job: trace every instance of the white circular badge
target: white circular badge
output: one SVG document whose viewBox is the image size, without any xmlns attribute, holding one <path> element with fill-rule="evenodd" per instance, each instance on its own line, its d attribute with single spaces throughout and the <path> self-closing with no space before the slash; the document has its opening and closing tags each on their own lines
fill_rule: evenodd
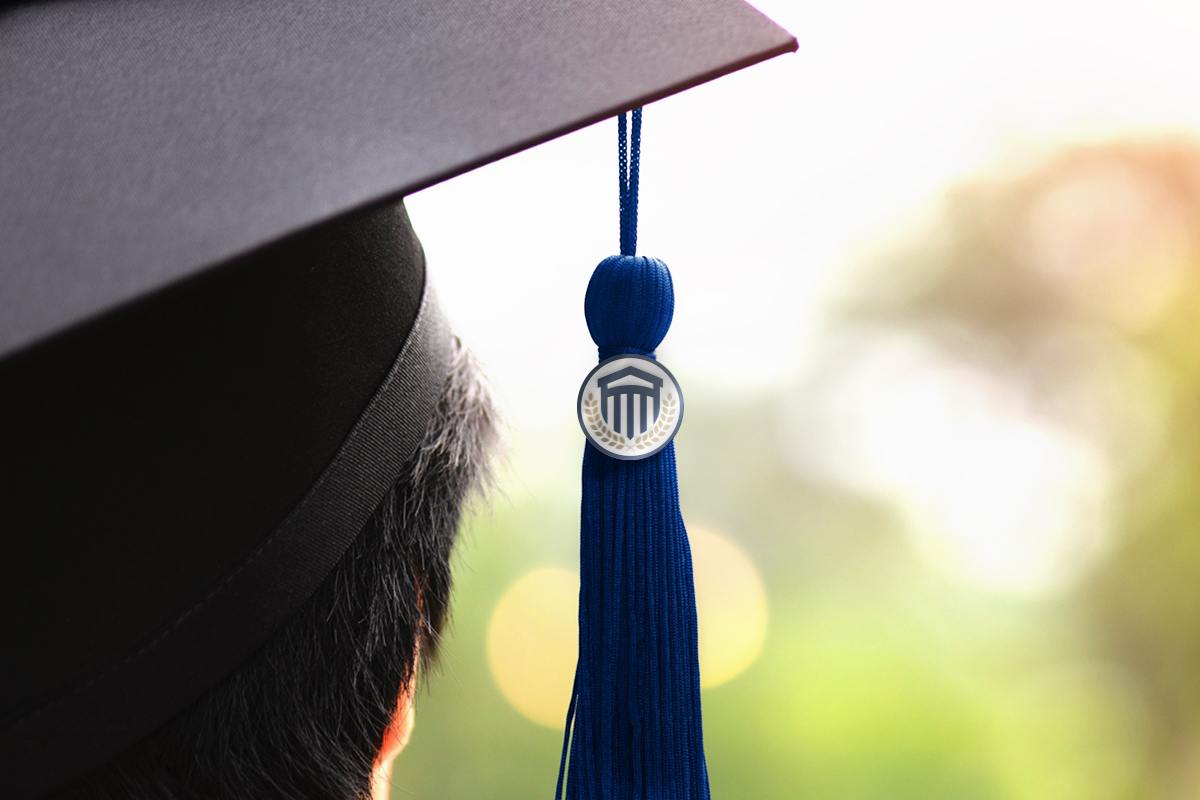
<svg viewBox="0 0 1200 800">
<path fill-rule="evenodd" d="M 587 375 L 579 391 L 577 408 L 580 425 L 589 442 L 606 454 L 618 459 L 637 460 L 653 455 L 671 441 L 680 426 L 683 413 L 683 397 L 677 382 L 669 370 L 653 359 L 634 355 L 619 355 L 602 362 Z"/>
</svg>

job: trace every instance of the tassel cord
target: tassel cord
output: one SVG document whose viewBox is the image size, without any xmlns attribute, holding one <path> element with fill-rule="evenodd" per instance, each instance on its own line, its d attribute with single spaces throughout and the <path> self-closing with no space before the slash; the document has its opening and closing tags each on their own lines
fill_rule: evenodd
<svg viewBox="0 0 1200 800">
<path fill-rule="evenodd" d="M 620 255 L 632 256 L 636 253 L 642 116 L 642 108 L 637 108 L 630 113 L 632 120 L 628 134 L 625 114 L 620 115 L 618 121 L 618 185 L 620 232 Z"/>
</svg>

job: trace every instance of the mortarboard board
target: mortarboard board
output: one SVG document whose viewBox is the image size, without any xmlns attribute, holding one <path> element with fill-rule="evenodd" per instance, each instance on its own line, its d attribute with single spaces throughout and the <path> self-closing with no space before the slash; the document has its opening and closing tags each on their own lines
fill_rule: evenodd
<svg viewBox="0 0 1200 800">
<path fill-rule="evenodd" d="M 229 673 L 314 591 L 353 538 L 425 428 L 448 357 L 449 333 L 427 285 L 423 255 L 397 198 L 543 141 L 796 47 L 792 37 L 739 0 L 608 0 L 539 4 L 494 0 L 463 4 L 359 0 L 343 3 L 24 3 L 0 11 L 0 472 L 5 578 L 0 584 L 0 787 L 6 797 L 34 796 L 72 780 L 148 733 Z"/>
</svg>

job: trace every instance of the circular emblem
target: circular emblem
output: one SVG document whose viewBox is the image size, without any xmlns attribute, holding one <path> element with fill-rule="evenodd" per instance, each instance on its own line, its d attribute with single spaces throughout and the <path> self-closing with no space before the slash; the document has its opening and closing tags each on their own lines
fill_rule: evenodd
<svg viewBox="0 0 1200 800">
<path fill-rule="evenodd" d="M 636 460 L 645 458 L 657 452 L 672 440 L 680 425 L 683 413 L 683 397 L 675 378 L 663 365 L 652 359 L 635 355 L 619 355 L 602 362 L 590 372 L 583 382 L 578 395 L 577 408 L 580 425 L 589 442 L 604 453 L 617 459 Z"/>
</svg>

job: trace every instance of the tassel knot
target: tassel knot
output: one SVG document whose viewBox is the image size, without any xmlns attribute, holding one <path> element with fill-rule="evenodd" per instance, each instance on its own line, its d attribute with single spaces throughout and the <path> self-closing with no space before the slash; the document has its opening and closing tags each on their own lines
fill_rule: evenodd
<svg viewBox="0 0 1200 800">
<path fill-rule="evenodd" d="M 673 317 L 674 298 L 671 274 L 665 263 L 658 259 L 644 256 L 621 255 L 607 257 L 597 266 L 590 280 L 585 297 L 585 315 L 590 335 L 598 347 L 601 361 L 616 354 L 630 353 L 651 356 L 668 331 Z"/>
</svg>

